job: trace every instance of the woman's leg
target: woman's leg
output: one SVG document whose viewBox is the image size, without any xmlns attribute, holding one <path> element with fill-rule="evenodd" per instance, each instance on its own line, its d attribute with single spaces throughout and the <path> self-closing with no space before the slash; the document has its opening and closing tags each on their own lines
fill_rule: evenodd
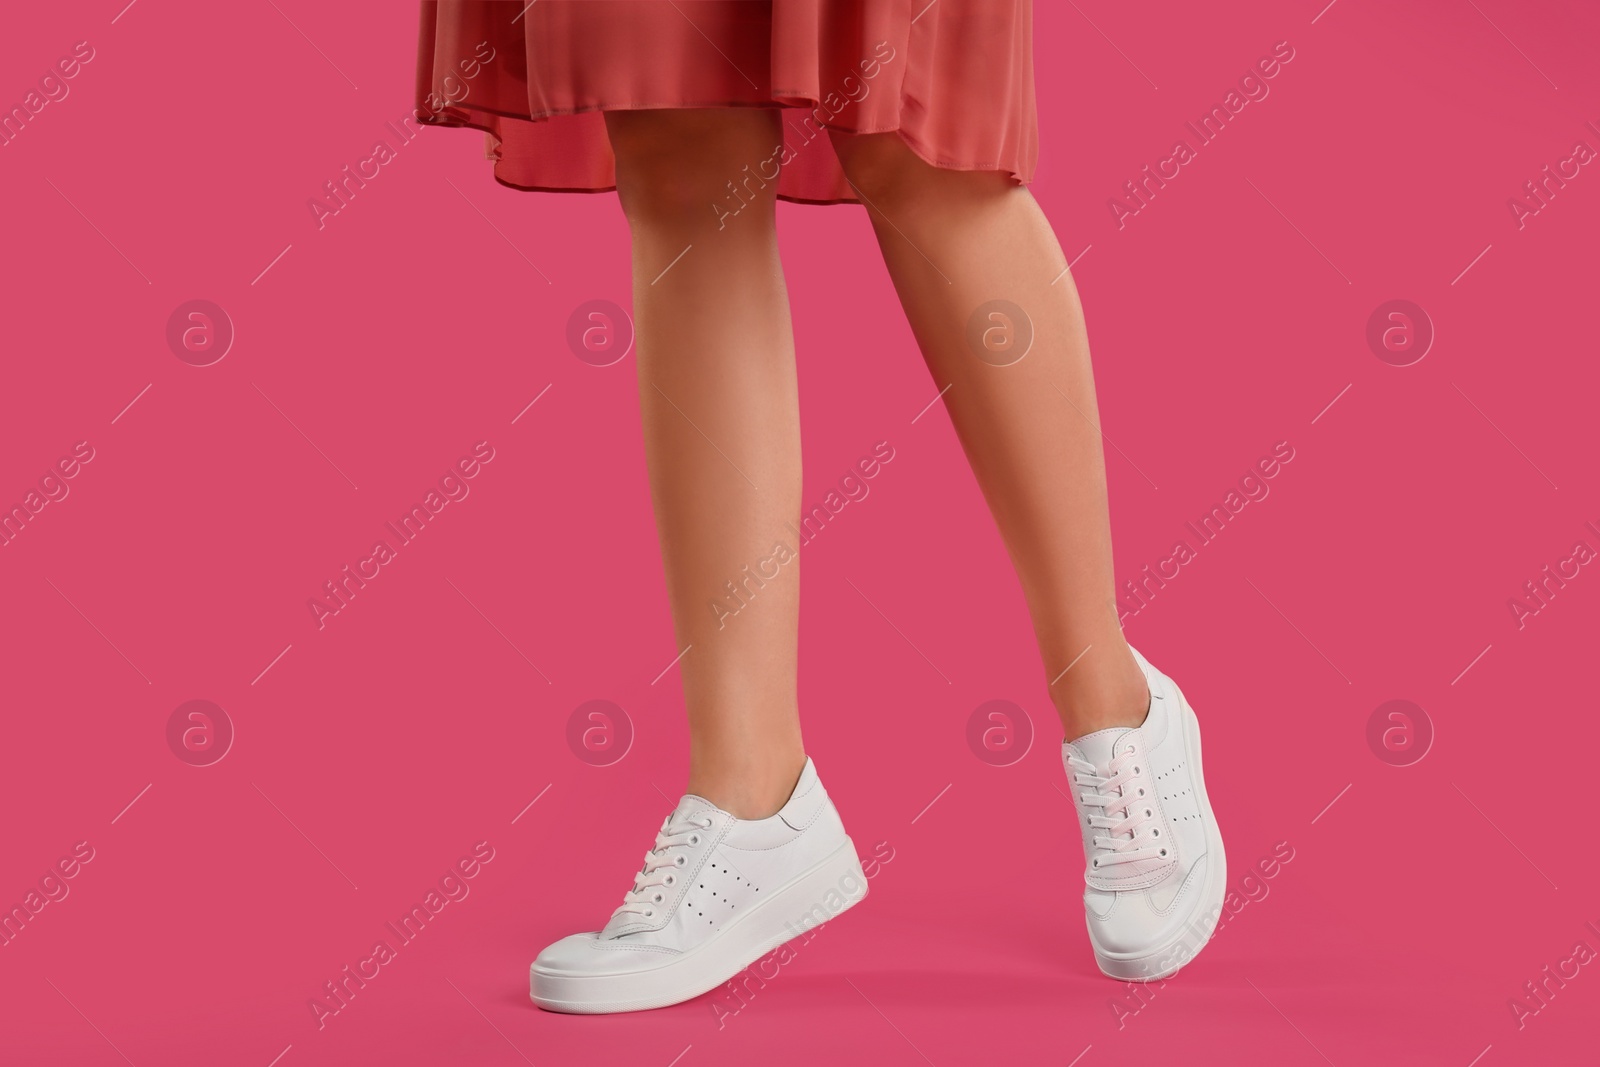
<svg viewBox="0 0 1600 1067">
<path fill-rule="evenodd" d="M 691 771 L 687 789 L 740 818 L 769 817 L 787 801 L 804 764 L 796 695 L 799 574 L 792 528 L 800 510 L 801 472 L 796 373 L 788 303 L 775 234 L 775 184 L 743 181 L 733 201 L 727 186 L 757 171 L 782 141 L 777 112 L 763 109 L 613 111 L 605 116 L 616 161 L 618 194 L 632 232 L 634 305 L 641 411 L 651 487 L 677 641 L 691 735 Z"/>
<path fill-rule="evenodd" d="M 833 140 L 848 177 L 866 204 L 891 276 L 936 385 L 945 388 L 944 402 L 1021 580 L 1056 708 L 1069 739 L 1112 726 L 1136 726 L 1144 719 L 1148 703 L 1147 684 L 1123 637 L 1115 604 L 1105 473 L 1094 388 L 1081 305 L 1053 230 L 1029 193 L 997 173 L 943 170 L 924 163 L 895 133 L 864 135 L 835 134 Z M 980 357 L 968 341 L 969 321 L 981 306 L 997 298 L 1019 306 L 1032 322 L 1033 346 L 1019 362 L 1001 367 Z"/>
</svg>

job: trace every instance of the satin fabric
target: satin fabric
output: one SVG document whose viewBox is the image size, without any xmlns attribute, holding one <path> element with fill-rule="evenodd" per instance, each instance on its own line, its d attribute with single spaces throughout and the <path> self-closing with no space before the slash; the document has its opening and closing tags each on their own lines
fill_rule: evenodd
<svg viewBox="0 0 1600 1067">
<path fill-rule="evenodd" d="M 485 129 L 495 176 L 502 184 L 529 190 L 598 192 L 615 188 L 614 163 L 601 113 L 614 109 L 783 107 L 784 143 L 729 180 L 778 179 L 778 196 L 797 202 L 827 203 L 856 200 L 825 132 L 829 128 L 861 133 L 895 132 L 926 162 L 947 169 L 1001 171 L 1020 184 L 1032 180 L 1037 158 L 1037 131 L 1029 0 L 539 0 L 423 0 L 419 44 L 416 117 L 420 123 Z"/>
</svg>

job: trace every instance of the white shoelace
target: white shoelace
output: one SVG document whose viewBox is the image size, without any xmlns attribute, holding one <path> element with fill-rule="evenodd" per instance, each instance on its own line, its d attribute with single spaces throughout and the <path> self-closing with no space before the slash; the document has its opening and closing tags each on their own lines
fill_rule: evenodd
<svg viewBox="0 0 1600 1067">
<path fill-rule="evenodd" d="M 701 835 L 713 825 L 711 819 L 697 816 L 686 816 L 675 822 L 672 815 L 664 821 L 656 837 L 654 847 L 646 854 L 643 867 L 636 875 L 633 888 L 625 894 L 624 902 L 613 912 L 613 917 L 630 913 L 653 919 L 655 907 L 663 903 L 666 897 L 661 888 L 675 886 L 677 879 L 676 870 L 686 867 L 688 860 L 687 849 L 698 846 L 702 839 Z"/>
<path fill-rule="evenodd" d="M 1069 753 L 1068 763 L 1074 773 L 1080 801 L 1087 810 L 1093 850 L 1090 867 L 1094 870 L 1145 859 L 1166 860 L 1170 850 L 1161 841 L 1153 804 L 1145 800 L 1145 786 L 1130 789 L 1129 785 L 1140 773 L 1136 747 L 1131 746 L 1102 769 Z"/>
</svg>

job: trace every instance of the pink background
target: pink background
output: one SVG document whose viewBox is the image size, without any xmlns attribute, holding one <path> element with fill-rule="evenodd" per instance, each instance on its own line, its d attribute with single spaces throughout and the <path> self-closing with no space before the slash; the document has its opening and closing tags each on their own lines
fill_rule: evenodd
<svg viewBox="0 0 1600 1067">
<path fill-rule="evenodd" d="M 1581 540 L 1600 549 L 1592 319 L 1600 175 L 1587 165 L 1520 229 L 1506 202 L 1581 141 L 1600 148 L 1599 14 L 1581 2 L 1233 3 L 1224 7 L 1039 2 L 1036 39 L 1043 151 L 1035 192 L 1059 231 L 1089 314 L 1107 435 L 1119 579 L 1134 578 L 1280 440 L 1296 458 L 1126 626 L 1131 639 L 1183 685 L 1205 722 L 1211 794 L 1227 838 L 1233 886 L 1281 841 L 1294 851 L 1195 964 L 1140 1003 L 1094 970 L 1080 914 L 1078 853 L 1050 710 L 1019 591 L 943 411 L 919 360 L 859 207 L 780 208 L 800 356 L 808 507 L 881 439 L 897 457 L 805 552 L 802 693 L 808 743 L 863 853 L 886 841 L 867 903 L 823 932 L 734 1015 L 708 999 L 624 1018 L 561 1018 L 528 1004 L 527 963 L 548 940 L 604 921 L 685 777 L 685 732 L 670 628 L 644 477 L 632 359 L 595 369 L 566 348 L 566 318 L 584 300 L 629 301 L 625 228 L 613 198 L 521 194 L 493 185 L 478 134 L 428 129 L 319 232 L 305 203 L 411 109 L 416 15 L 411 4 L 96 2 L 11 9 L 0 43 L 0 98 L 9 108 L 82 39 L 95 56 L 0 154 L 6 222 L 0 500 L 9 508 L 81 440 L 95 456 L 0 554 L 5 673 L 0 904 L 17 905 L 79 841 L 94 855 L 0 952 L 6 1062 L 70 1064 L 629 1063 L 1114 1063 L 1173 1054 L 1193 1063 L 1574 1063 L 1592 1060 L 1600 974 L 1585 966 L 1519 1027 L 1508 1001 L 1582 942 L 1600 950 L 1600 869 L 1588 830 L 1600 574 L 1586 566 L 1520 629 L 1506 602 Z M 425 533 L 319 632 L 306 603 L 482 439 L 496 456 Z M 1269 89 L 1121 230 L 1106 203 L 1281 40 L 1296 51 Z M 308 1003 L 481 840 L 494 851 L 469 888 L 320 1030 Z M 197 297 L 224 307 L 238 339 L 215 366 L 187 366 L 166 347 L 168 315 Z M 567 716 L 591 697 L 619 702 L 637 733 L 620 763 L 594 768 L 567 747 Z M 1382 363 L 1364 340 L 1369 314 L 1396 297 L 1425 308 L 1438 338 L 1415 366 Z M 1024 706 L 1036 741 L 1014 766 L 985 765 L 966 746 L 967 716 L 991 698 Z M 224 707 L 238 735 L 220 763 L 190 767 L 167 746 L 167 719 L 192 698 Z M 1391 767 L 1368 748 L 1368 717 L 1392 698 L 1420 704 L 1437 736 L 1420 763 Z"/>
</svg>

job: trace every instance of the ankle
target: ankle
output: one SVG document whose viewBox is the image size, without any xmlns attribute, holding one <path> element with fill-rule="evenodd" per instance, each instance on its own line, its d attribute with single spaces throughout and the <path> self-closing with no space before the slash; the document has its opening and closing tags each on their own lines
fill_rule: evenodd
<svg viewBox="0 0 1600 1067">
<path fill-rule="evenodd" d="M 742 820 L 756 820 L 771 817 L 785 805 L 792 795 L 806 759 L 802 749 L 793 753 L 773 754 L 766 758 L 733 761 L 695 760 L 685 792 L 705 798 L 720 809 Z"/>
<path fill-rule="evenodd" d="M 1131 652 L 1124 646 L 1123 652 L 1109 668 L 1085 672 L 1067 684 L 1067 676 L 1052 688 L 1051 697 L 1064 728 L 1066 739 L 1072 740 L 1103 729 L 1137 727 L 1143 723 L 1149 711 L 1150 694 L 1147 682 Z"/>
</svg>

